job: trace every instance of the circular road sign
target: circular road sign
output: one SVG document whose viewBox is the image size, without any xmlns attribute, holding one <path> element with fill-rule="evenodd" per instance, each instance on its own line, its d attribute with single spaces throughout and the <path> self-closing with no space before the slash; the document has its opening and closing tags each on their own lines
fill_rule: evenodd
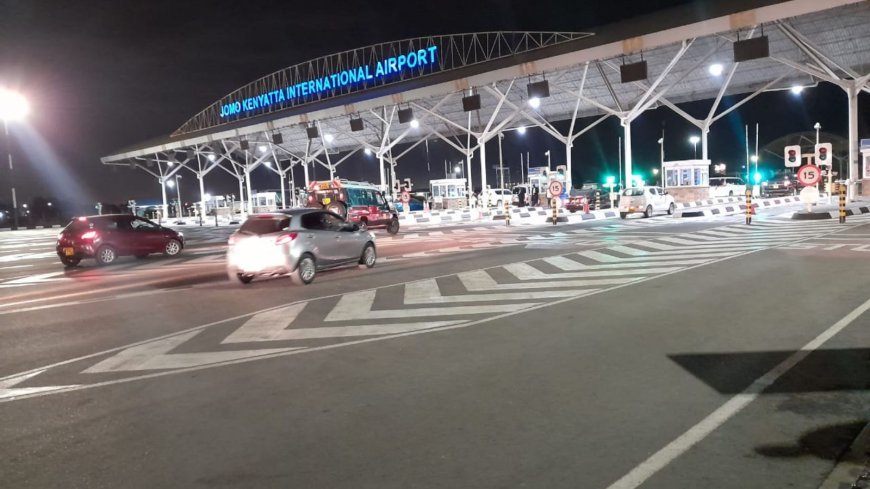
<svg viewBox="0 0 870 489">
<path fill-rule="evenodd" d="M 410 195 L 407 191 L 403 191 L 401 195 L 401 199 L 403 203 L 408 203 L 410 200 Z"/>
<path fill-rule="evenodd" d="M 563 190 L 563 186 L 561 182 L 555 180 L 550 182 L 548 189 L 552 196 L 560 196 Z"/>
<path fill-rule="evenodd" d="M 814 165 L 802 165 L 797 172 L 797 177 L 800 183 L 806 186 L 812 186 L 817 184 L 821 179 L 821 172 L 820 168 Z"/>
</svg>

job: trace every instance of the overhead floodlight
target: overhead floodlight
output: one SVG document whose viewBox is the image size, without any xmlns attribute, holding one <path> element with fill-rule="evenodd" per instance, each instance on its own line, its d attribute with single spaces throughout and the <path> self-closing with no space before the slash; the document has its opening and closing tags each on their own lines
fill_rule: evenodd
<svg viewBox="0 0 870 489">
<path fill-rule="evenodd" d="M 216 154 L 209 154 L 207 157 L 209 161 L 214 162 L 217 158 Z"/>
<path fill-rule="evenodd" d="M 273 144 L 282 144 L 283 142 L 283 137 L 281 133 L 280 132 L 278 133 L 274 133 L 272 136 L 272 140 Z"/>
<path fill-rule="evenodd" d="M 310 126 L 306 128 L 306 131 L 308 139 L 315 139 L 320 136 L 319 135 L 318 127 L 314 126 Z"/>
<path fill-rule="evenodd" d="M 708 70 L 709 74 L 715 77 L 721 76 L 721 75 L 724 71 L 724 67 L 722 64 L 718 63 L 714 63 L 708 67 Z"/>
<path fill-rule="evenodd" d="M 525 126 L 521 126 L 517 128 L 517 132 L 522 135 L 526 133 L 526 128 Z"/>
<path fill-rule="evenodd" d="M 528 100 L 528 104 L 533 108 L 536 109 L 540 107 L 541 103 L 540 98 L 536 97 L 533 97 Z"/>
<path fill-rule="evenodd" d="M 364 124 L 362 119 L 360 118 L 352 118 L 351 117 L 350 122 L 351 131 L 355 132 L 362 131 L 364 128 Z"/>
<path fill-rule="evenodd" d="M 404 109 L 400 109 L 398 112 L 398 117 L 399 123 L 405 124 L 410 122 L 414 119 L 413 112 L 411 108 Z"/>
<path fill-rule="evenodd" d="M 689 142 L 694 145 L 701 141 L 699 136 L 692 136 L 689 138 Z"/>
<path fill-rule="evenodd" d="M 261 153 L 263 153 L 267 152 L 268 148 L 266 145 L 259 145 L 258 147 L 258 151 Z"/>
<path fill-rule="evenodd" d="M 175 181 L 171 179 L 170 180 L 166 180 L 165 183 L 168 187 L 173 188 L 175 185 Z"/>
<path fill-rule="evenodd" d="M 243 139 L 240 142 L 240 148 L 243 150 L 248 150 L 249 148 L 249 143 L 247 140 Z"/>
<path fill-rule="evenodd" d="M 740 62 L 769 57 L 769 42 L 767 36 L 761 36 L 756 38 L 741 40 L 733 43 L 733 54 L 735 62 Z"/>
<path fill-rule="evenodd" d="M 326 143 L 332 143 L 334 140 L 334 136 L 331 134 L 328 133 L 324 134 L 323 138 Z"/>
<path fill-rule="evenodd" d="M 268 167 L 271 167 L 272 163 L 272 162 L 268 160 L 263 163 Z"/>
<path fill-rule="evenodd" d="M 550 96 L 549 88 L 549 84 L 547 80 L 543 80 L 538 82 L 530 83 L 527 86 L 527 92 L 529 99 L 536 98 L 545 98 Z"/>
<path fill-rule="evenodd" d="M 372 153 L 371 149 L 367 147 L 365 148 L 364 149 L 364 153 L 367 155 L 371 155 Z"/>
<path fill-rule="evenodd" d="M 416 119 L 412 119 L 410 123 L 410 126 L 415 129 L 419 127 L 419 121 Z"/>
<path fill-rule="evenodd" d="M 167 163 L 168 166 L 171 167 L 175 164 L 170 160 L 168 160 Z"/>
<path fill-rule="evenodd" d="M 462 98 L 462 104 L 464 112 L 469 112 L 481 109 L 481 101 L 480 94 L 474 94 Z"/>
<path fill-rule="evenodd" d="M 29 104 L 25 97 L 18 93 L 0 88 L 0 119 L 7 121 L 14 121 L 22 119 L 29 113 Z"/>
<path fill-rule="evenodd" d="M 645 60 L 628 64 L 620 65 L 620 74 L 622 83 L 626 83 L 646 80 L 648 77 L 648 73 L 647 62 Z"/>
<path fill-rule="evenodd" d="M 790 88 L 790 90 L 792 94 L 797 95 L 801 94 L 804 89 L 804 87 L 799 85 L 795 85 Z"/>
</svg>

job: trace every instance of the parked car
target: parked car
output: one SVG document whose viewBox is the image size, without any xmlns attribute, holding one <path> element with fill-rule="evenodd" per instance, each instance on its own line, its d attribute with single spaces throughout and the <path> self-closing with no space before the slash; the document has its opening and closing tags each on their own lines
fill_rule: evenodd
<svg viewBox="0 0 870 489">
<path fill-rule="evenodd" d="M 359 225 L 346 221 L 336 214 L 325 210 L 302 208 L 250 216 L 240 228 L 228 238 L 227 271 L 229 278 L 248 285 L 255 277 L 287 275 L 297 284 L 311 284 L 319 271 L 356 264 L 363 268 L 372 268 L 376 262 L 375 236 L 372 232 L 361 229 Z"/>
<path fill-rule="evenodd" d="M 516 206 L 519 205 L 519 195 L 522 189 L 525 196 L 525 201 L 523 205 L 529 205 L 530 201 L 530 191 L 529 186 L 524 184 L 520 184 L 512 188 L 511 193 L 511 197 L 512 205 Z"/>
<path fill-rule="evenodd" d="M 488 202 L 489 206 L 499 208 L 503 208 L 506 201 L 512 201 L 512 193 L 510 190 L 498 188 L 499 189 L 488 189 Z"/>
<path fill-rule="evenodd" d="M 571 213 L 584 210 L 584 198 L 588 203 L 590 210 L 596 210 L 595 205 L 595 197 L 596 191 L 599 192 L 600 209 L 610 208 L 610 202 L 608 192 L 591 187 L 577 189 L 571 189 L 568 198 L 565 203 L 565 208 Z"/>
<path fill-rule="evenodd" d="M 399 222 L 397 213 L 377 186 L 367 183 L 344 180 L 321 181 L 314 181 L 309 184 L 307 199 L 307 207 L 327 210 L 338 215 L 343 219 L 358 225 L 364 230 L 370 228 L 385 228 L 389 234 L 396 234 L 399 230 Z"/>
<path fill-rule="evenodd" d="M 625 189 L 620 195 L 618 207 L 620 218 L 625 219 L 629 214 L 638 213 L 642 213 L 645 218 L 651 217 L 655 212 L 667 212 L 668 215 L 672 215 L 675 210 L 675 205 L 673 197 L 659 187 L 647 186 L 642 187 L 634 187 Z"/>
<path fill-rule="evenodd" d="M 61 262 L 67 267 L 77 266 L 82 259 L 93 258 L 100 265 L 107 265 L 116 261 L 119 256 L 133 255 L 142 260 L 152 253 L 162 253 L 167 256 L 177 256 L 184 248 L 184 238 L 182 233 L 159 225 L 147 219 L 127 214 L 87 216 L 75 218 L 57 235 L 56 251 Z"/>
<path fill-rule="evenodd" d="M 424 211 L 424 199 L 411 194 L 409 204 L 408 202 L 409 211 Z M 393 204 L 397 212 L 404 212 L 404 204 L 400 199 Z"/>
<path fill-rule="evenodd" d="M 743 179 L 735 177 L 711 177 L 709 180 L 709 196 L 715 198 L 722 197 L 745 196 L 746 184 Z"/>
</svg>

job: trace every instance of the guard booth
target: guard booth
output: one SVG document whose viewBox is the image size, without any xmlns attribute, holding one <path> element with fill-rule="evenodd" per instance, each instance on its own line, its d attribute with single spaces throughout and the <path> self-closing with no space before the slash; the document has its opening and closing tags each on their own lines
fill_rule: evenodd
<svg viewBox="0 0 870 489">
<path fill-rule="evenodd" d="M 664 162 L 663 166 L 665 174 L 664 187 L 677 203 L 705 200 L 709 198 L 709 182 L 710 160 L 683 160 L 679 161 Z"/>
<path fill-rule="evenodd" d="M 466 190 L 467 180 L 464 178 L 456 178 L 452 179 L 439 179 L 430 181 L 430 186 L 433 205 L 433 209 L 456 209 L 468 207 L 468 200 Z"/>
<path fill-rule="evenodd" d="M 275 192 L 259 192 L 253 194 L 253 213 L 259 213 L 274 212 L 279 208 L 280 202 L 280 196 Z"/>
<path fill-rule="evenodd" d="M 861 139 L 860 143 L 861 161 L 863 166 L 861 186 L 860 194 L 865 197 L 870 196 L 870 139 Z"/>
</svg>

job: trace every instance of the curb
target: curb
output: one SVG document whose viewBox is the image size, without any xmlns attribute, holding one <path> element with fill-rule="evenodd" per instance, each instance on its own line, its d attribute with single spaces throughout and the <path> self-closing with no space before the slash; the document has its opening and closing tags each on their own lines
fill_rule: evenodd
<svg viewBox="0 0 870 489">
<path fill-rule="evenodd" d="M 732 203 L 688 211 L 680 210 L 679 206 L 675 213 L 675 217 L 700 217 L 730 215 L 745 212 L 747 206 L 742 200 L 738 199 Z M 794 197 L 776 197 L 778 198 L 757 199 L 753 200 L 752 207 L 756 209 L 764 209 L 784 205 L 798 203 L 800 198 Z"/>
<path fill-rule="evenodd" d="M 800 212 L 796 212 L 789 218 L 793 220 L 812 220 L 835 219 L 839 219 L 839 210 L 813 213 L 808 214 Z M 870 207 L 866 206 L 859 207 L 846 208 L 846 217 L 865 214 L 870 214 Z M 817 217 L 798 217 L 801 216 L 806 216 L 808 215 L 813 215 Z"/>
<path fill-rule="evenodd" d="M 868 423 L 855 439 L 850 447 L 836 464 L 831 472 L 818 489 L 858 489 L 862 487 L 870 487 L 870 423 Z M 863 481 L 866 485 L 859 485 Z"/>
</svg>

